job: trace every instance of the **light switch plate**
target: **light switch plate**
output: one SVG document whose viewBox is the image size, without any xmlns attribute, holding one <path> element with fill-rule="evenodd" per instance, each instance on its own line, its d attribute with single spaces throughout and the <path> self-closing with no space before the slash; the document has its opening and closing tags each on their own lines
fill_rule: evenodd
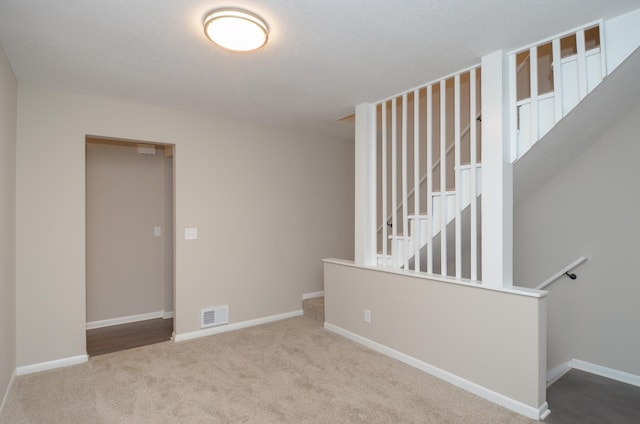
<svg viewBox="0 0 640 424">
<path fill-rule="evenodd" d="M 198 233 L 197 228 L 185 228 L 185 240 L 193 240 L 198 239 Z"/>
<path fill-rule="evenodd" d="M 157 237 L 161 237 L 162 233 L 161 232 L 161 227 L 159 226 L 155 226 L 154 229 L 154 236 Z"/>
</svg>

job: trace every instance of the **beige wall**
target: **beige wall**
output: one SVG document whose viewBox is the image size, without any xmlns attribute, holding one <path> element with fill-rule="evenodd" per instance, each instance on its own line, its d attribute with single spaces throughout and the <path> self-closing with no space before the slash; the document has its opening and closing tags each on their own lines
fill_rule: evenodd
<svg viewBox="0 0 640 424">
<path fill-rule="evenodd" d="M 640 297 L 640 279 L 634 268 L 638 258 L 640 194 L 638 187 L 640 172 L 638 161 L 640 157 L 640 109 L 636 109 L 612 128 L 585 152 L 566 166 L 565 170 L 516 208 L 514 215 L 514 281 L 519 285 L 533 287 L 581 256 L 587 256 L 589 260 L 574 270 L 579 279 L 571 281 L 565 276 L 548 287 L 548 366 L 552 369 L 571 359 L 578 359 L 640 376 L 640 338 L 637 333 L 640 314 L 637 302 Z"/>
<path fill-rule="evenodd" d="M 16 365 L 16 344 L 15 271 L 15 183 L 16 161 L 16 123 L 17 101 L 17 83 L 2 46 L 0 45 L 0 216 L 0 405 L 4 398 L 7 388 Z"/>
<path fill-rule="evenodd" d="M 92 135 L 175 144 L 176 295 L 175 300 L 176 334 L 199 330 L 200 307 L 229 303 L 230 322 L 238 322 L 301 309 L 301 294 L 323 289 L 321 258 L 329 256 L 351 257 L 353 249 L 353 142 L 286 130 L 107 99 L 21 85 L 19 89 L 17 183 L 18 365 L 25 365 L 85 354 L 85 135 Z M 199 240 L 184 241 L 184 227 L 198 227 Z"/>
<path fill-rule="evenodd" d="M 165 158 L 163 149 L 157 149 L 155 155 L 139 154 L 135 143 L 106 144 L 88 139 L 86 154 L 86 226 L 87 322 L 118 318 L 161 311 L 165 309 L 165 239 L 162 235 L 170 232 L 171 228 L 165 227 Z M 161 227 L 161 237 L 154 236 L 154 226 Z M 168 259 L 172 261 L 171 253 Z"/>
<path fill-rule="evenodd" d="M 331 263 L 325 263 L 325 317 L 326 322 L 396 350 L 428 364 L 506 396 L 535 410 L 545 403 L 545 298 L 469 287 L 411 276 Z M 364 309 L 371 310 L 371 323 L 364 322 Z"/>
</svg>

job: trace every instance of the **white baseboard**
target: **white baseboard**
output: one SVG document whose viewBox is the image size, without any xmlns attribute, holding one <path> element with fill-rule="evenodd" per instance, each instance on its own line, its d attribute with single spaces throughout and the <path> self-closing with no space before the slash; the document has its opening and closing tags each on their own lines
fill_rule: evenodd
<svg viewBox="0 0 640 424">
<path fill-rule="evenodd" d="M 174 340 L 177 342 L 198 338 L 245 328 L 264 324 L 303 315 L 302 309 L 290 312 L 269 316 L 252 320 L 245 321 L 223 325 L 181 334 L 175 335 Z"/>
<path fill-rule="evenodd" d="M 17 367 L 16 373 L 19 376 L 49 370 L 65 367 L 78 364 L 83 363 L 88 361 L 88 355 L 85 354 L 72 357 L 55 360 L 29 365 Z"/>
<path fill-rule="evenodd" d="M 316 292 L 304 293 L 302 297 L 303 300 L 305 300 L 313 298 L 323 297 L 324 295 L 324 291 L 318 291 Z"/>
<path fill-rule="evenodd" d="M 163 317 L 161 318 L 166 319 L 174 318 L 174 311 L 168 311 L 163 312 Z"/>
<path fill-rule="evenodd" d="M 571 370 L 571 361 L 568 361 L 551 370 L 547 371 L 546 384 L 547 388 L 557 381 L 569 371 Z"/>
<path fill-rule="evenodd" d="M 546 402 L 538 408 L 533 407 L 484 387 L 456 375 L 386 346 L 329 323 L 325 322 L 324 327 L 328 330 L 372 349 L 376 351 L 434 376 L 492 402 L 532 419 L 541 419 L 545 417 L 550 413 Z"/>
<path fill-rule="evenodd" d="M 569 363 L 572 368 L 584 371 L 624 383 L 640 387 L 640 376 L 625 372 L 576 359 L 572 359 Z"/>
<path fill-rule="evenodd" d="M 565 374 L 572 369 L 576 369 L 587 372 L 624 383 L 640 387 L 640 376 L 599 365 L 576 359 L 572 359 L 547 372 L 547 388 L 558 380 Z"/>
<path fill-rule="evenodd" d="M 87 330 L 111 326 L 130 323 L 152 319 L 163 318 L 165 313 L 164 311 L 158 311 L 154 312 L 135 315 L 115 318 L 96 321 L 88 322 L 86 324 L 86 328 Z"/>
<path fill-rule="evenodd" d="M 14 370 L 8 384 L 6 388 L 6 391 L 0 404 L 0 416 L 1 416 L 6 402 L 11 391 L 13 387 L 15 379 L 17 375 L 16 370 Z"/>
</svg>

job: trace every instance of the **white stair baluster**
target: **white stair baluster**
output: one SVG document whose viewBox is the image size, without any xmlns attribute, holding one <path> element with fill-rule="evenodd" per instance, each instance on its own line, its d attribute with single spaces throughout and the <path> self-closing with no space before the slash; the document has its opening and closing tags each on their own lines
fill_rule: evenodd
<svg viewBox="0 0 640 424">
<path fill-rule="evenodd" d="M 563 116 L 563 106 L 562 108 L 563 101 L 562 72 L 561 50 L 560 39 L 557 38 L 552 41 L 553 69 L 554 91 L 554 110 L 555 122 L 558 123 Z"/>
<path fill-rule="evenodd" d="M 414 199 L 414 218 L 413 222 L 414 226 L 414 230 L 412 233 L 414 245 L 414 270 L 419 272 L 421 270 L 420 257 L 420 251 L 423 239 L 421 236 L 422 222 L 419 221 L 420 209 L 420 151 L 419 146 L 420 142 L 419 135 L 419 100 L 420 94 L 418 89 L 413 92 L 414 104 L 414 116 L 413 120 L 414 126 L 414 130 L 413 134 L 414 138 L 414 189 L 413 193 Z"/>
<path fill-rule="evenodd" d="M 387 260 L 388 252 L 388 228 L 387 224 L 388 220 L 387 189 L 387 107 L 387 103 L 386 101 L 381 104 L 381 124 L 382 128 L 381 153 L 381 206 L 382 228 L 382 237 L 381 235 L 383 266 L 388 266 Z"/>
<path fill-rule="evenodd" d="M 397 268 L 401 260 L 397 247 L 398 234 L 397 233 L 397 99 L 393 98 L 391 101 L 392 111 L 391 122 L 392 162 L 392 209 L 392 241 L 391 245 L 392 251 L 392 259 L 393 267 Z"/>
<path fill-rule="evenodd" d="M 446 224 L 447 212 L 446 189 L 446 81 L 441 79 L 440 84 L 440 171 L 440 216 L 439 220 L 440 242 L 441 275 L 447 276 L 447 249 Z"/>
<path fill-rule="evenodd" d="M 433 239 L 432 230 L 434 220 L 433 219 L 433 215 L 434 211 L 433 206 L 433 197 L 432 193 L 433 177 L 433 110 L 432 87 L 431 84 L 427 86 L 427 93 L 426 102 L 427 108 L 426 112 L 427 116 L 426 128 L 427 134 L 427 149 L 426 158 L 427 162 L 426 167 L 427 176 L 426 180 L 427 192 L 426 190 L 427 215 L 430 219 L 426 222 L 427 230 L 427 257 L 427 273 L 433 273 Z"/>
<path fill-rule="evenodd" d="M 409 270 L 409 254 L 410 256 L 409 241 L 408 208 L 408 170 L 407 147 L 408 141 L 407 132 L 408 96 L 405 92 L 402 97 L 402 124 L 401 131 L 402 173 L 401 177 L 402 191 L 402 212 L 403 234 L 403 259 L 402 263 L 405 270 Z"/>
<path fill-rule="evenodd" d="M 586 96 L 588 91 L 587 74 L 586 56 L 585 39 L 585 30 L 580 30 L 576 32 L 576 39 L 578 67 L 579 98 L 581 101 Z"/>
<path fill-rule="evenodd" d="M 532 145 L 536 143 L 539 137 L 539 130 L 538 116 L 539 112 L 538 101 L 538 60 L 537 47 L 535 46 L 530 48 L 530 123 L 530 137 L 525 151 L 529 149 Z"/>
<path fill-rule="evenodd" d="M 461 225 L 462 195 L 463 187 L 461 183 L 461 156 L 460 152 L 461 146 L 461 111 L 460 74 L 456 74 L 454 78 L 454 167 L 455 177 L 454 181 L 455 203 L 455 278 L 461 278 L 462 274 L 462 238 Z"/>
<path fill-rule="evenodd" d="M 478 279 L 477 264 L 477 247 L 478 243 L 477 230 L 477 200 L 478 192 L 477 188 L 478 184 L 477 179 L 477 124 L 475 118 L 477 116 L 476 105 L 476 68 L 471 70 L 470 81 L 470 166 L 471 170 L 470 179 L 470 264 L 470 278 L 474 281 Z M 512 55 L 513 59 L 513 65 L 515 68 L 515 55 Z M 512 102 L 513 107 L 516 102 Z"/>
</svg>

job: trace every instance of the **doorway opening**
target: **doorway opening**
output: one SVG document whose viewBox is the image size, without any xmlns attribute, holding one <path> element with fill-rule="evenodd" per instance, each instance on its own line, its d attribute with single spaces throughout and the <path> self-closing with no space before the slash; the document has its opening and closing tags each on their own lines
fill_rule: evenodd
<svg viewBox="0 0 640 424">
<path fill-rule="evenodd" d="M 174 145 L 92 136 L 86 136 L 86 304 L 87 352 L 90 357 L 98 355 L 169 340 L 172 336 L 174 325 Z"/>
</svg>

